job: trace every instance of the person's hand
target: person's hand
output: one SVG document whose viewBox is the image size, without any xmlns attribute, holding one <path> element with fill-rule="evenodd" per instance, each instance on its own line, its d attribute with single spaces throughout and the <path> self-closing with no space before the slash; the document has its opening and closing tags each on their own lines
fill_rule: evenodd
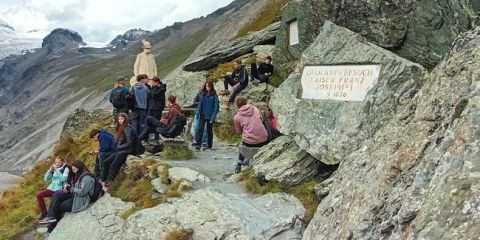
<svg viewBox="0 0 480 240">
<path fill-rule="evenodd" d="M 50 171 L 54 171 L 55 169 L 55 164 L 52 164 L 50 167 Z"/>
</svg>

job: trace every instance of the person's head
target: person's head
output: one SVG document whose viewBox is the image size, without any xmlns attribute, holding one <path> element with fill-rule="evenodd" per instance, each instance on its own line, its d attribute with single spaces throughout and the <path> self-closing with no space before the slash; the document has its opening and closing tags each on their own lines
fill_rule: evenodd
<svg viewBox="0 0 480 240">
<path fill-rule="evenodd" d="M 146 53 L 150 53 L 151 51 L 152 46 L 151 45 L 149 41 L 143 40 L 142 41 L 142 47 L 144 52 Z"/>
<path fill-rule="evenodd" d="M 137 78 L 137 82 L 141 82 L 144 83 L 148 80 L 148 76 L 145 74 L 140 74 L 135 78 Z"/>
<path fill-rule="evenodd" d="M 161 81 L 159 77 L 155 76 L 152 78 L 153 87 L 154 86 L 162 84 L 161 83 Z"/>
<path fill-rule="evenodd" d="M 170 106 L 176 103 L 176 97 L 174 95 L 170 95 L 168 97 L 167 96 L 168 106 Z"/>
<path fill-rule="evenodd" d="M 269 64 L 272 62 L 272 57 L 271 56 L 267 56 L 265 61 L 268 65 Z"/>
<path fill-rule="evenodd" d="M 60 156 L 55 156 L 54 158 L 54 162 L 52 163 L 56 166 L 55 167 L 59 168 L 60 167 L 64 164 L 63 158 Z"/>
<path fill-rule="evenodd" d="M 205 89 L 208 94 L 210 95 L 215 93 L 215 90 L 213 81 L 208 81 L 205 85 Z"/>
<path fill-rule="evenodd" d="M 118 87 L 124 87 L 125 85 L 125 81 L 124 77 L 120 76 L 118 78 L 117 76 L 116 85 Z"/>
<path fill-rule="evenodd" d="M 119 114 L 118 119 L 118 123 L 117 121 L 114 137 L 117 142 L 118 141 L 123 133 L 124 129 L 128 126 L 129 120 L 128 116 L 127 114 L 122 112 L 122 113 Z"/>
<path fill-rule="evenodd" d="M 92 140 L 92 138 L 98 139 L 98 134 L 99 136 L 100 130 L 98 129 L 94 129 L 90 132 L 89 136 Z"/>
<path fill-rule="evenodd" d="M 247 98 L 246 98 L 242 96 L 238 96 L 236 99 L 236 104 L 238 108 L 240 108 L 245 105 L 247 104 Z"/>
<path fill-rule="evenodd" d="M 75 183 L 81 175 L 86 172 L 89 173 L 91 173 L 90 172 L 84 162 L 79 160 L 75 160 L 71 165 L 72 171 L 75 175 L 74 180 Z"/>
<path fill-rule="evenodd" d="M 242 63 L 242 61 L 238 59 L 237 59 L 233 61 L 233 65 L 234 69 L 239 69 L 241 67 Z"/>
</svg>

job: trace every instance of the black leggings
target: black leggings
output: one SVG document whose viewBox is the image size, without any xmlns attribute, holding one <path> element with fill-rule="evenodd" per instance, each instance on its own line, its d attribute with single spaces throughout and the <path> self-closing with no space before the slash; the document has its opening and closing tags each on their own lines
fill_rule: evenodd
<svg viewBox="0 0 480 240">
<path fill-rule="evenodd" d="M 211 123 L 209 119 L 205 119 L 201 116 L 200 116 L 198 128 L 198 133 L 196 134 L 197 138 L 195 141 L 198 143 L 202 143 L 202 139 L 204 130 L 205 128 L 205 124 L 207 127 L 207 131 L 208 139 L 207 144 L 208 148 L 212 148 L 213 144 L 213 123 Z"/>
<path fill-rule="evenodd" d="M 66 212 L 70 212 L 72 211 L 73 201 L 73 196 L 70 192 L 58 191 L 53 194 L 53 195 L 51 199 L 51 202 L 49 206 L 48 215 L 49 217 L 57 219 L 57 221 L 61 219 L 62 215 Z"/>
<path fill-rule="evenodd" d="M 118 152 L 116 153 L 111 155 L 111 156 L 104 160 L 104 165 L 102 168 L 102 181 L 114 181 L 115 178 L 118 174 L 122 166 L 125 162 L 129 154 L 128 152 Z"/>
</svg>

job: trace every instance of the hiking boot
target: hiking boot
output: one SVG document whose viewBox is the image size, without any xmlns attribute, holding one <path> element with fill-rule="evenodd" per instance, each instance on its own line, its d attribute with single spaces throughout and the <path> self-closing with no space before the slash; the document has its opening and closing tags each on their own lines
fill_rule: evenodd
<svg viewBox="0 0 480 240">
<path fill-rule="evenodd" d="M 52 218 L 48 216 L 45 217 L 38 222 L 41 224 L 47 224 L 56 222 L 58 221 L 54 218 Z"/>
<path fill-rule="evenodd" d="M 241 166 L 242 165 L 238 164 L 237 165 L 235 168 L 235 174 L 237 174 L 241 172 Z"/>
<path fill-rule="evenodd" d="M 228 89 L 223 89 L 225 90 L 220 91 L 220 95 L 227 96 L 231 93 L 230 92 Z"/>
<path fill-rule="evenodd" d="M 242 163 L 242 165 L 247 166 L 249 165 L 250 161 L 250 159 L 249 158 L 245 158 Z"/>
<path fill-rule="evenodd" d="M 43 219 L 47 216 L 47 213 L 41 213 L 39 219 L 38 218 L 39 221 Z"/>
<path fill-rule="evenodd" d="M 254 84 L 256 86 L 261 83 L 260 82 L 258 79 L 254 79 L 253 81 L 252 79 L 252 84 Z"/>
</svg>

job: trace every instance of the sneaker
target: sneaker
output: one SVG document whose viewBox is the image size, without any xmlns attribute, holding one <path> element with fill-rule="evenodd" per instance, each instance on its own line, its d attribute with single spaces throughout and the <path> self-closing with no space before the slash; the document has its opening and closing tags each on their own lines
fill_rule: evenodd
<svg viewBox="0 0 480 240">
<path fill-rule="evenodd" d="M 47 216 L 47 217 L 44 218 L 39 221 L 40 224 L 47 224 L 57 222 L 57 220 L 53 218 Z"/>
<path fill-rule="evenodd" d="M 195 148 L 195 150 L 200 151 L 201 150 L 201 146 L 197 145 Z"/>
<path fill-rule="evenodd" d="M 250 159 L 249 158 L 245 158 L 242 163 L 242 165 L 247 166 L 249 165 L 250 161 Z"/>
<path fill-rule="evenodd" d="M 207 143 L 203 143 L 202 146 L 202 147 L 206 148 L 208 146 Z"/>
<path fill-rule="evenodd" d="M 256 86 L 261 82 L 257 79 L 255 79 L 251 82 Z"/>
<path fill-rule="evenodd" d="M 44 219 L 47 215 L 47 213 L 41 213 L 41 214 L 38 220 L 40 221 L 40 220 Z"/>
<path fill-rule="evenodd" d="M 241 172 L 241 166 L 242 165 L 238 164 L 237 165 L 235 168 L 235 174 L 237 174 Z"/>
<path fill-rule="evenodd" d="M 192 147 L 196 147 L 200 145 L 196 143 L 194 141 L 191 145 Z"/>
</svg>

